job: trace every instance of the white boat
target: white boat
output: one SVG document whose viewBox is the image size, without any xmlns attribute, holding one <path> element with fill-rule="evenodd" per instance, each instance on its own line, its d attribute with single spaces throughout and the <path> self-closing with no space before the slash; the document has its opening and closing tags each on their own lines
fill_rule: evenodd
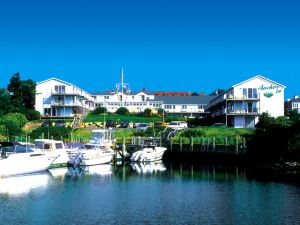
<svg viewBox="0 0 300 225">
<path fill-rule="evenodd" d="M 57 157 L 55 156 L 50 156 L 46 154 L 33 151 L 32 149 L 26 149 L 26 152 L 22 151 L 15 150 L 13 151 L 7 151 L 4 149 L 1 150 L 0 169 L 0 177 L 4 177 L 17 175 L 37 172 L 44 171 L 48 169 L 49 167 Z"/>
<path fill-rule="evenodd" d="M 69 160 L 69 156 L 68 152 L 72 150 L 70 150 L 66 149 L 63 142 L 61 141 L 52 140 L 48 139 L 36 139 L 34 142 L 34 146 L 33 151 L 38 152 L 46 153 L 49 156 L 53 156 L 57 157 L 51 165 L 52 167 L 59 166 L 67 165 L 67 164 Z"/>
<path fill-rule="evenodd" d="M 70 157 L 69 164 L 73 165 L 74 166 L 87 166 L 103 164 L 109 163 L 112 161 L 115 154 L 113 150 L 112 149 L 113 144 L 112 133 L 113 132 L 109 130 L 99 129 L 97 130 L 93 130 L 91 140 L 81 148 L 77 149 L 73 153 Z"/>
<path fill-rule="evenodd" d="M 163 155 L 167 149 L 168 148 L 163 147 L 159 147 L 155 144 L 154 143 L 152 139 L 149 139 L 147 143 L 144 143 L 144 145 L 141 150 L 134 152 L 130 158 L 131 161 L 138 162 L 152 162 L 162 160 Z"/>
</svg>

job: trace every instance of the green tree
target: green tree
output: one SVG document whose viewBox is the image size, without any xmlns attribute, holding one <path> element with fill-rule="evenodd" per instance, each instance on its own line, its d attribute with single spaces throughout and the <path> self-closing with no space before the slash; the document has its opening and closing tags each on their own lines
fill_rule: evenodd
<svg viewBox="0 0 300 225">
<path fill-rule="evenodd" d="M 45 138 L 48 138 L 48 134 L 49 134 L 49 138 L 53 137 L 53 139 L 57 140 L 61 140 L 61 136 L 64 140 L 65 139 L 69 138 L 71 130 L 71 128 L 54 126 L 52 127 L 40 127 L 32 131 L 31 136 L 33 139 L 37 139 L 41 137 L 43 133 Z"/>
<path fill-rule="evenodd" d="M 11 104 L 14 109 L 13 110 L 17 112 L 20 112 L 22 108 L 21 92 L 21 88 L 22 82 L 21 82 L 19 73 L 16 73 L 11 77 L 10 82 L 7 87 L 8 91 L 9 91 L 10 95 Z"/>
<path fill-rule="evenodd" d="M 107 108 L 105 107 L 98 107 L 91 112 L 93 114 L 102 114 L 107 112 Z"/>
<path fill-rule="evenodd" d="M 129 114 L 129 110 L 125 107 L 122 107 L 118 108 L 116 112 L 115 113 L 115 114 L 122 115 L 128 115 Z"/>
<path fill-rule="evenodd" d="M 34 109 L 35 99 L 35 90 L 36 84 L 33 80 L 29 79 L 27 80 L 21 81 L 21 100 L 26 109 Z"/>
<path fill-rule="evenodd" d="M 164 109 L 162 108 L 158 108 L 157 112 L 159 116 L 163 116 L 163 114 L 166 118 L 166 113 Z"/>
<path fill-rule="evenodd" d="M 150 117 L 151 115 L 151 111 L 153 111 L 149 108 L 146 108 L 143 113 L 145 117 Z"/>
<path fill-rule="evenodd" d="M 223 89 L 216 89 L 216 90 L 210 93 L 209 95 L 212 96 L 216 96 L 226 91 Z"/>
<path fill-rule="evenodd" d="M 0 89 L 0 116 L 2 116 L 12 111 L 12 109 L 10 99 L 9 93 L 4 89 Z"/>
<path fill-rule="evenodd" d="M 200 95 L 196 92 L 194 92 L 190 95 L 194 96 L 198 96 Z"/>
<path fill-rule="evenodd" d="M 21 134 L 22 133 L 22 129 L 21 129 L 25 124 L 27 121 L 26 117 L 22 114 L 18 113 L 8 113 L 0 118 L 0 126 L 4 126 L 7 134 L 9 135 L 7 136 L 16 136 Z"/>
</svg>

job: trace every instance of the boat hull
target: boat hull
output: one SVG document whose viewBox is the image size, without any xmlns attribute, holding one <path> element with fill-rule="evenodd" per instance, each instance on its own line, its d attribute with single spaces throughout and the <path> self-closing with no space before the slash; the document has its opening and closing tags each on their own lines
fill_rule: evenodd
<svg viewBox="0 0 300 225">
<path fill-rule="evenodd" d="M 14 154 L 5 159 L 1 159 L 0 162 L 0 177 L 4 177 L 18 175 L 31 173 L 43 171 L 47 170 L 52 163 L 56 158 L 56 157 L 44 155 L 43 154 L 27 153 L 22 153 L 20 154 Z"/>
<path fill-rule="evenodd" d="M 162 160 L 162 158 L 164 153 L 167 149 L 164 147 L 155 147 L 154 149 L 150 148 L 145 148 L 134 153 L 132 155 L 130 159 L 131 161 L 138 162 L 152 162 Z"/>
<path fill-rule="evenodd" d="M 88 166 L 104 164 L 110 163 L 113 160 L 114 154 L 113 152 L 103 152 L 103 150 L 83 150 L 76 154 L 70 159 L 69 164 L 73 165 L 74 166 Z"/>
</svg>

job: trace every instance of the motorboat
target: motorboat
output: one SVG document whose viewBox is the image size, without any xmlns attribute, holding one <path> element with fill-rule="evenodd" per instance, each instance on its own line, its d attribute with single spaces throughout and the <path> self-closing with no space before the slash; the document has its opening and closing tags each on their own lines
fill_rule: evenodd
<svg viewBox="0 0 300 225">
<path fill-rule="evenodd" d="M 31 173 L 43 171 L 47 170 L 49 167 L 58 156 L 49 155 L 45 153 L 40 152 L 36 152 L 31 148 L 27 147 L 23 147 L 19 145 L 13 145 L 11 146 L 1 147 L 0 171 L 0 177 L 4 177 Z"/>
<path fill-rule="evenodd" d="M 47 153 L 47 155 L 51 156 L 55 156 L 57 157 L 55 161 L 52 163 L 51 167 L 64 166 L 66 166 L 69 160 L 69 154 L 71 151 L 71 149 L 66 149 L 64 143 L 61 141 L 46 139 L 36 139 L 34 142 L 34 146 L 33 150 L 37 152 L 40 152 Z"/>
<path fill-rule="evenodd" d="M 92 136 L 89 142 L 83 146 L 83 147 L 73 151 L 74 152 L 70 156 L 69 164 L 73 166 L 87 166 L 103 164 L 109 163 L 112 161 L 115 154 L 113 150 L 112 149 L 113 143 L 114 145 L 113 135 L 111 130 L 102 129 L 92 130 Z"/>
<path fill-rule="evenodd" d="M 153 141 L 155 140 L 151 138 L 149 139 L 144 140 L 144 142 L 141 149 L 135 152 L 131 155 L 130 160 L 136 162 L 152 162 L 162 160 L 163 155 L 167 149 L 166 147 L 160 147 Z"/>
</svg>

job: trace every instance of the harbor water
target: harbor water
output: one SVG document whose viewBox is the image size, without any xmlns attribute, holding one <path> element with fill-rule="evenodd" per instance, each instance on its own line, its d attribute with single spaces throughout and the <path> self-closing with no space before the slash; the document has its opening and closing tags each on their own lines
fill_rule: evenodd
<svg viewBox="0 0 300 225">
<path fill-rule="evenodd" d="M 245 169 L 234 167 L 223 167 L 163 164 L 162 162 L 152 164 L 136 164 L 120 166 L 103 165 L 72 169 L 62 168 L 52 169 L 48 172 L 0 179 L 0 214 L 1 224 L 115 224 L 267 224 L 300 224 L 300 184 L 295 182 L 277 181 L 251 178 Z"/>
</svg>

